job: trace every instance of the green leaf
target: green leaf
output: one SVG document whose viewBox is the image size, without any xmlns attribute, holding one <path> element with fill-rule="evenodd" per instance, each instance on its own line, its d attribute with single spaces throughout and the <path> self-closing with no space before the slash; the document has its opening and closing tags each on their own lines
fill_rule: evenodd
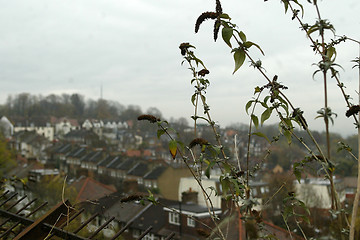
<svg viewBox="0 0 360 240">
<path fill-rule="evenodd" d="M 233 74 L 241 67 L 244 62 L 246 57 L 245 52 L 241 49 L 237 49 L 234 54 L 235 68 Z"/>
<path fill-rule="evenodd" d="M 226 177 L 222 177 L 222 175 L 220 178 L 220 182 L 222 186 L 222 189 L 223 195 L 226 195 L 227 193 L 230 189 L 230 183 L 228 178 Z"/>
<path fill-rule="evenodd" d="M 335 61 L 336 55 L 336 49 L 332 46 L 328 48 L 326 52 L 327 57 L 332 61 Z M 332 60 L 333 55 L 334 57 Z"/>
<path fill-rule="evenodd" d="M 225 28 L 225 26 L 222 30 L 222 37 L 225 43 L 231 48 L 232 48 L 232 46 L 230 40 L 233 34 L 233 29 L 231 28 Z"/>
<path fill-rule="evenodd" d="M 220 16 L 220 18 L 224 19 L 228 19 L 231 20 L 231 19 L 228 14 L 224 13 L 223 12 Z"/>
<path fill-rule="evenodd" d="M 260 51 L 263 55 L 265 55 L 263 51 L 260 47 L 260 46 L 250 41 L 245 42 L 243 45 L 245 48 L 250 48 L 252 46 L 256 46 Z"/>
<path fill-rule="evenodd" d="M 248 102 L 247 103 L 245 107 L 246 112 L 248 115 L 248 110 L 251 106 L 254 101 L 255 100 L 251 100 Z"/>
<path fill-rule="evenodd" d="M 268 108 L 262 113 L 261 118 L 261 125 L 271 116 L 272 110 L 271 108 Z"/>
<path fill-rule="evenodd" d="M 176 141 L 178 145 L 179 146 L 181 151 L 184 151 L 185 148 L 185 144 L 184 143 L 180 141 Z"/>
<path fill-rule="evenodd" d="M 266 103 L 267 105 L 267 101 L 272 97 L 270 96 L 266 96 L 264 99 L 264 103 Z"/>
<path fill-rule="evenodd" d="M 173 158 L 174 159 L 175 159 L 177 152 L 177 141 L 175 140 L 171 140 L 169 143 L 169 150 Z"/>
<path fill-rule="evenodd" d="M 160 138 L 164 133 L 165 135 L 165 130 L 161 129 L 158 129 L 157 134 L 158 139 L 160 139 Z"/>
<path fill-rule="evenodd" d="M 226 162 L 223 162 L 223 165 L 225 173 L 231 173 L 231 170 L 232 166 Z"/>
<path fill-rule="evenodd" d="M 216 161 L 214 161 L 210 162 L 210 163 L 205 171 L 205 175 L 209 180 L 210 176 L 210 172 L 211 168 L 215 165 Z"/>
<path fill-rule="evenodd" d="M 288 0 L 282 0 L 282 1 L 284 4 L 285 10 L 285 14 L 287 12 L 289 3 Z"/>
<path fill-rule="evenodd" d="M 286 138 L 289 145 L 292 143 L 292 139 L 291 132 L 289 130 L 285 130 L 283 133 L 283 134 Z"/>
<path fill-rule="evenodd" d="M 259 124 L 259 121 L 257 116 L 253 114 L 252 113 L 251 118 L 253 122 L 255 127 L 258 128 Z"/>
<path fill-rule="evenodd" d="M 198 93 L 196 93 L 192 95 L 191 100 L 192 103 L 195 107 L 195 102 L 197 94 Z"/>
<path fill-rule="evenodd" d="M 255 89 L 254 94 L 258 93 L 262 91 L 260 87 L 259 86 L 255 87 Z"/>
<path fill-rule="evenodd" d="M 254 135 L 265 138 L 269 143 L 271 143 L 267 136 L 264 134 L 260 132 L 255 132 L 251 134 Z"/>
<path fill-rule="evenodd" d="M 240 30 L 239 35 L 240 39 L 244 42 L 246 42 L 246 35 L 241 31 Z"/>
</svg>

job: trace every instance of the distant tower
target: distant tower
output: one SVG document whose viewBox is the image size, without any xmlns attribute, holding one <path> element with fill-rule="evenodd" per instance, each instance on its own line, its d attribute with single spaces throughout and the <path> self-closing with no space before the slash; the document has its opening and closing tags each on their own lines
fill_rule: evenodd
<svg viewBox="0 0 360 240">
<path fill-rule="evenodd" d="M 101 81 L 100 92 L 100 98 L 102 101 L 103 97 L 103 88 L 102 83 Z"/>
</svg>

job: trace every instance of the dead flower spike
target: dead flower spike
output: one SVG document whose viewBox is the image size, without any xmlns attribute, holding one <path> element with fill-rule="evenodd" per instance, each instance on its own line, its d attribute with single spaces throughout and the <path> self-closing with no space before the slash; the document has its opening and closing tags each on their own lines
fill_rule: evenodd
<svg viewBox="0 0 360 240">
<path fill-rule="evenodd" d="M 155 117 L 156 116 L 145 114 L 147 115 L 141 115 L 137 117 L 139 118 L 137 118 L 139 121 L 144 120 L 146 120 L 150 122 L 151 123 L 157 123 L 155 122 L 160 121 L 160 119 Z"/>
<path fill-rule="evenodd" d="M 189 145 L 189 148 L 192 148 L 196 146 L 197 145 L 203 146 L 206 145 L 210 144 L 208 142 L 208 141 L 202 138 L 196 138 L 192 140 Z"/>
<path fill-rule="evenodd" d="M 207 74 L 209 74 L 209 70 L 205 69 L 203 69 L 199 71 L 198 74 L 199 76 L 203 76 L 203 77 Z"/>
<path fill-rule="evenodd" d="M 353 105 L 353 107 L 352 105 L 346 113 L 346 117 L 349 117 L 356 114 L 360 111 L 360 106 L 358 105 Z"/>
</svg>

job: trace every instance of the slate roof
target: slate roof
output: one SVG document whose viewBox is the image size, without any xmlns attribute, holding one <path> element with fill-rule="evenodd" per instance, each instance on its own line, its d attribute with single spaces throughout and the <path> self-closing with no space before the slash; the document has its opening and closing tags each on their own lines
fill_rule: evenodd
<svg viewBox="0 0 360 240">
<path fill-rule="evenodd" d="M 168 213 L 163 210 L 163 205 L 175 204 L 177 201 L 168 200 L 164 199 L 158 199 L 159 204 L 153 205 L 155 204 L 150 203 L 150 206 L 146 209 L 136 218 L 131 226 L 133 228 L 144 230 L 145 230 L 150 226 L 154 227 L 153 228 L 150 232 L 159 234 L 159 232 L 165 225 L 167 221 L 167 215 Z"/>
<path fill-rule="evenodd" d="M 65 144 L 61 146 L 55 150 L 55 153 L 58 154 L 65 154 L 70 151 L 71 151 L 72 147 L 72 145 L 70 144 Z"/>
<path fill-rule="evenodd" d="M 48 142 L 48 140 L 43 136 L 38 134 L 34 131 L 30 131 L 24 130 L 23 131 L 19 131 L 14 133 L 13 137 L 17 139 L 19 141 L 21 141 L 31 145 L 35 143 Z"/>
<path fill-rule="evenodd" d="M 133 166 L 135 161 L 133 160 L 135 159 L 126 159 L 128 160 L 124 161 L 116 166 L 115 168 L 117 169 L 126 171 L 130 170 L 132 166 Z"/>
<path fill-rule="evenodd" d="M 145 175 L 148 170 L 148 165 L 144 163 L 138 163 L 134 165 L 127 173 L 129 175 L 137 176 L 141 177 Z"/>
<path fill-rule="evenodd" d="M 84 129 L 79 129 L 81 130 L 75 130 L 71 131 L 63 136 L 65 137 L 63 138 L 68 139 L 78 139 L 76 140 L 85 139 L 93 138 L 97 139 L 100 138 L 93 131 Z"/>
<path fill-rule="evenodd" d="M 125 162 L 122 158 L 118 157 L 117 157 L 113 159 L 112 160 L 112 161 L 108 163 L 109 164 L 105 167 L 113 169 L 118 169 L 118 166 L 124 163 Z"/>
<path fill-rule="evenodd" d="M 152 205 L 149 203 L 145 203 L 147 204 L 143 205 L 137 202 L 124 202 L 118 201 L 114 204 L 104 212 L 104 216 L 112 217 L 113 215 L 119 222 L 126 223 L 127 223 L 139 217 L 143 211 L 144 211 Z"/>
<path fill-rule="evenodd" d="M 96 163 L 102 160 L 103 158 L 103 151 L 91 151 L 91 152 L 85 155 L 80 159 L 81 161 L 92 162 Z"/>
<path fill-rule="evenodd" d="M 154 180 L 158 179 L 159 175 L 160 177 L 161 175 L 167 168 L 168 167 L 161 166 L 156 168 L 155 168 L 149 172 L 145 174 L 143 178 L 146 179 L 150 180 Z"/>
<path fill-rule="evenodd" d="M 189 212 L 197 214 L 200 213 L 208 213 L 208 208 L 206 206 L 202 206 L 194 203 L 181 203 L 181 206 L 178 204 L 173 205 L 169 206 L 170 210 L 171 208 L 180 210 L 181 207 L 181 212 L 182 211 Z M 212 210 L 217 211 L 222 210 L 218 208 L 215 208 Z"/>
<path fill-rule="evenodd" d="M 85 155 L 87 151 L 86 147 L 79 147 L 77 148 L 76 148 L 67 154 L 66 157 L 79 158 L 80 158 Z"/>
</svg>

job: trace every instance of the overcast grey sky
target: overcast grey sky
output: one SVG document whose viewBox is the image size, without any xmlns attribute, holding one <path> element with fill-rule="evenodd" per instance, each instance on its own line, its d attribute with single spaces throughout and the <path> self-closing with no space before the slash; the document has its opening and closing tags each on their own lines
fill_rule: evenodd
<svg viewBox="0 0 360 240">
<path fill-rule="evenodd" d="M 95 100 L 100 97 L 100 86 L 103 85 L 103 95 L 105 99 L 117 101 L 125 105 L 133 104 L 141 106 L 143 111 L 150 107 L 157 107 L 166 118 L 183 116 L 189 119 L 193 112 L 190 98 L 194 90 L 190 83 L 191 75 L 186 66 L 181 66 L 182 59 L 178 47 L 181 42 L 189 42 L 197 47 L 196 54 L 203 60 L 210 71 L 209 79 L 211 84 L 207 92 L 213 118 L 222 126 L 238 122 L 248 123 L 248 118 L 244 109 L 245 103 L 251 99 L 254 87 L 265 83 L 264 79 L 247 62 L 236 74 L 232 75 L 234 65 L 230 50 L 220 39 L 215 44 L 212 39 L 213 22 L 202 23 L 199 34 L 194 34 L 194 24 L 198 16 L 205 11 L 213 11 L 215 7 L 215 0 L 184 0 L 180 1 L 158 0 L 55 0 L 51 1 L 41 0 L 0 0 L 0 103 L 4 103 L 8 95 L 26 92 L 42 95 L 68 93 L 78 93 Z M 248 39 L 259 44 L 265 52 L 264 58 L 256 51 L 251 51 L 255 59 L 261 58 L 264 66 L 270 76 L 277 74 L 280 81 L 289 87 L 287 94 L 293 102 L 304 110 L 312 128 L 322 132 L 322 120 L 313 121 L 317 110 L 323 106 L 322 82 L 320 78 L 313 80 L 311 76 L 316 69 L 312 64 L 319 61 L 319 57 L 314 55 L 310 47 L 310 42 L 300 30 L 297 22 L 291 20 L 291 14 L 284 15 L 284 9 L 280 1 L 240 0 L 222 0 L 223 11 L 231 16 L 233 20 L 246 35 Z M 360 2 L 356 0 L 325 0 L 320 2 L 322 17 L 330 20 L 334 25 L 338 34 L 360 39 Z M 357 71 L 351 69 L 351 60 L 358 56 L 359 49 L 356 44 L 348 42 L 338 47 L 338 61 L 346 70 L 339 73 L 347 88 L 348 94 L 357 99 L 355 91 L 358 87 Z M 339 90 L 331 78 L 329 86 L 330 97 L 329 106 L 339 115 L 332 130 L 346 134 L 356 133 L 352 122 L 344 117 L 345 108 Z M 305 1 L 301 1 L 305 7 L 305 21 L 313 24 L 316 18 L 315 10 Z"/>
</svg>

